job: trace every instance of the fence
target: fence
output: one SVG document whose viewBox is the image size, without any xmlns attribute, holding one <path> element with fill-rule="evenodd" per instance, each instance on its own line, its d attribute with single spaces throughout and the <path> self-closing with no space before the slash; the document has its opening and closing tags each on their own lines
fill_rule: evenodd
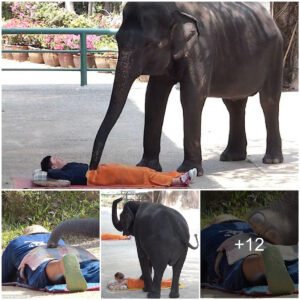
<svg viewBox="0 0 300 300">
<path fill-rule="evenodd" d="M 59 68 L 55 69 L 45 68 L 2 68 L 2 71 L 80 71 L 80 76 L 81 86 L 87 85 L 87 71 L 97 71 L 104 72 L 113 69 L 88 68 L 87 61 L 87 53 L 93 53 L 116 52 L 118 51 L 114 50 L 88 50 L 86 44 L 86 39 L 87 35 L 116 35 L 117 29 L 76 28 L 75 28 L 2 28 L 2 35 L 5 34 L 75 34 L 80 36 L 80 48 L 77 50 L 52 50 L 48 49 L 30 50 L 2 50 L 3 53 L 30 53 L 28 52 L 37 53 L 39 52 L 44 53 L 80 53 L 80 68 Z"/>
</svg>

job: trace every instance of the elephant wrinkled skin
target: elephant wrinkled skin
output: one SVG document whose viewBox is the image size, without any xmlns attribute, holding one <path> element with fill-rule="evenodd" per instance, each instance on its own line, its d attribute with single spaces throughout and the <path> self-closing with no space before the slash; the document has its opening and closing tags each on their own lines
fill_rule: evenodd
<svg viewBox="0 0 300 300">
<path fill-rule="evenodd" d="M 89 237 L 93 237 L 98 238 L 100 237 L 99 226 L 99 219 L 93 218 L 84 218 L 80 219 L 75 219 L 67 220 L 59 224 L 51 233 L 51 235 L 48 241 L 47 246 L 49 248 L 56 248 L 60 239 L 63 235 L 71 235 L 75 236 L 82 235 Z"/>
<path fill-rule="evenodd" d="M 178 171 L 185 172 L 192 168 L 197 168 L 199 176 L 203 174 L 200 136 L 201 138 L 201 116 L 206 97 L 215 97 L 222 98 L 230 115 L 230 129 L 227 147 L 220 156 L 220 160 L 225 161 L 245 160 L 247 143 L 245 127 L 245 110 L 248 97 L 258 93 L 265 118 L 267 134 L 266 151 L 262 162 L 269 164 L 281 163 L 283 159 L 278 117 L 281 91 L 283 54 L 281 33 L 267 10 L 258 3 L 210 2 L 127 2 L 123 12 L 123 22 L 116 36 L 119 50 L 119 56 L 109 108 L 95 138 L 90 167 L 94 171 L 99 164 L 107 137 L 121 114 L 133 81 L 141 74 L 150 75 L 146 94 L 144 138 L 144 154 L 137 166 L 145 166 L 161 171 L 159 160 L 161 132 L 168 97 L 174 84 L 180 82 L 180 97 L 183 110 L 184 124 L 184 159 Z"/>
<path fill-rule="evenodd" d="M 144 290 L 147 294 L 148 298 L 160 298 L 161 283 L 165 269 L 169 264 L 173 269 L 173 273 L 172 284 L 170 294 L 171 298 L 179 298 L 179 279 L 181 271 L 187 255 L 188 248 L 198 249 L 198 242 L 197 235 L 195 235 L 197 244 L 194 248 L 189 242 L 190 237 L 188 225 L 185 219 L 180 213 L 173 209 L 160 204 L 134 201 L 129 201 L 125 204 L 119 220 L 117 214 L 117 205 L 123 198 L 119 198 L 113 202 L 112 209 L 112 220 L 113 224 L 117 230 L 122 231 L 124 235 L 131 235 L 135 237 L 137 252 L 142 272 L 142 278 L 144 281 Z M 152 281 L 152 268 L 154 271 L 154 276 Z"/>
</svg>

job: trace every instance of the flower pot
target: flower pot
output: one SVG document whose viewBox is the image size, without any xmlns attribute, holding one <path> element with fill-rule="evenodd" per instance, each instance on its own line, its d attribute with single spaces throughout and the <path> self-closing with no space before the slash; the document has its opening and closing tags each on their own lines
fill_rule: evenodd
<svg viewBox="0 0 300 300">
<path fill-rule="evenodd" d="M 45 64 L 52 67 L 56 67 L 60 65 L 59 63 L 58 56 L 56 53 L 43 53 L 43 57 Z"/>
<path fill-rule="evenodd" d="M 116 58 L 110 58 L 109 61 L 109 67 L 110 69 L 114 69 L 115 71 L 117 63 L 118 59 Z"/>
<path fill-rule="evenodd" d="M 109 63 L 109 61 L 107 57 L 103 56 L 97 56 L 96 54 L 95 58 L 95 62 L 98 69 L 102 69 L 106 68 L 108 69 L 110 68 Z"/>
<path fill-rule="evenodd" d="M 3 53 L 2 56 L 2 58 L 6 59 L 13 60 L 13 58 L 12 53 Z M 12 50 L 12 45 L 4 44 L 2 46 L 3 51 L 4 50 Z"/>
<path fill-rule="evenodd" d="M 42 64 L 44 63 L 43 54 L 41 53 L 28 53 L 29 57 L 29 61 L 32 63 Z M 39 50 L 39 48 L 31 47 L 29 45 L 29 49 L 32 50 Z"/>
<path fill-rule="evenodd" d="M 73 55 L 70 53 L 58 53 L 58 57 L 59 61 L 61 67 L 68 68 L 73 68 L 75 67 L 73 59 Z"/>
<path fill-rule="evenodd" d="M 96 64 L 95 66 L 95 62 L 94 55 L 92 54 L 88 54 L 87 57 L 87 64 L 88 68 L 95 68 Z M 76 68 L 80 68 L 80 55 L 78 54 L 74 54 L 73 57 L 74 64 Z"/>
<path fill-rule="evenodd" d="M 12 53 L 13 59 L 19 61 L 19 62 L 23 62 L 28 60 L 28 53 Z M 28 50 L 28 46 L 14 45 L 12 45 L 12 50 Z"/>
</svg>

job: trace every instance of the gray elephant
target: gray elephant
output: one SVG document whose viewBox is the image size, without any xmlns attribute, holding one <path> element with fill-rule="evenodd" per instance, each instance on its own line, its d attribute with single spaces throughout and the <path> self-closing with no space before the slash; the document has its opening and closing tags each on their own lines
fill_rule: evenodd
<svg viewBox="0 0 300 300">
<path fill-rule="evenodd" d="M 267 130 L 267 144 L 263 162 L 269 164 L 281 163 L 283 159 L 278 117 L 281 92 L 283 56 L 282 36 L 271 16 L 264 7 L 258 3 L 208 2 L 127 2 L 123 12 L 123 22 L 116 36 L 119 50 L 119 56 L 110 103 L 104 119 L 95 138 L 90 165 L 91 170 L 97 169 L 108 135 L 118 119 L 124 106 L 133 81 L 141 74 L 151 75 L 146 92 L 144 138 L 144 154 L 137 166 L 145 166 L 161 171 L 162 169 L 159 161 L 160 143 L 163 121 L 168 98 L 174 84 L 180 82 L 180 97 L 183 110 L 184 124 L 184 159 L 177 171 L 184 172 L 196 167 L 199 175 L 203 175 L 200 136 L 201 138 L 201 116 L 206 97 L 222 97 L 230 116 L 230 129 L 228 143 L 220 158 L 221 161 L 232 161 L 245 160 L 247 142 L 245 128 L 245 108 L 248 97 L 259 93 Z"/>
<path fill-rule="evenodd" d="M 47 244 L 48 249 L 49 248 L 56 248 L 61 237 L 65 235 L 72 235 L 74 236 L 83 235 L 87 237 L 93 237 L 98 238 L 100 237 L 99 226 L 99 219 L 93 218 L 83 218 L 81 219 L 75 219 L 67 220 L 61 223 L 53 230 Z"/>
<path fill-rule="evenodd" d="M 142 278 L 144 281 L 144 290 L 147 294 L 148 298 L 160 298 L 162 276 L 168 264 L 173 267 L 173 274 L 171 290 L 169 295 L 172 299 L 179 297 L 179 279 L 181 271 L 187 255 L 188 248 L 198 249 L 198 242 L 197 235 L 195 235 L 197 244 L 194 248 L 189 242 L 190 237 L 188 225 L 186 221 L 180 213 L 173 209 L 160 204 L 134 201 L 129 201 L 125 204 L 119 220 L 117 214 L 117 206 L 122 198 L 113 201 L 112 208 L 112 220 L 113 224 L 117 230 L 122 231 L 124 235 L 131 235 L 135 237 L 137 252 L 142 272 Z M 154 276 L 152 281 L 152 267 L 154 271 Z"/>
</svg>

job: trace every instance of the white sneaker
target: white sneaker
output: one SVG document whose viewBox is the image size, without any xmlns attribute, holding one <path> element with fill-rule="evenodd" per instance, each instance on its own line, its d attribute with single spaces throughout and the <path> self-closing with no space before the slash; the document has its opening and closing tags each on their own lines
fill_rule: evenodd
<svg viewBox="0 0 300 300">
<path fill-rule="evenodd" d="M 190 179 L 190 183 L 192 183 L 197 176 L 197 170 L 198 169 L 194 168 L 188 171 L 188 172 Z"/>
<path fill-rule="evenodd" d="M 191 183 L 192 183 L 195 178 L 197 175 L 197 170 L 198 169 L 194 168 L 185 173 L 180 176 L 180 180 L 183 185 L 187 186 Z"/>
</svg>

